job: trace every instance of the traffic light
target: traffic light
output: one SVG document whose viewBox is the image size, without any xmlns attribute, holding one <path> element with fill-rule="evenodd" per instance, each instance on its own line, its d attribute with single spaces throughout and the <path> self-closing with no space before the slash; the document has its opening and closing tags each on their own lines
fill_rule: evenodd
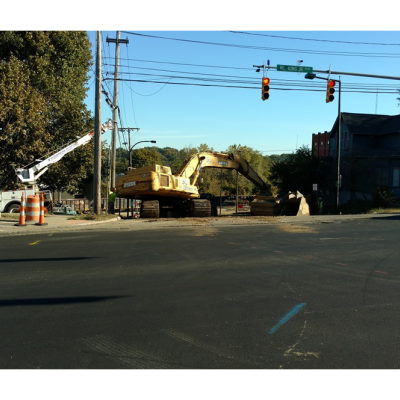
<svg viewBox="0 0 400 400">
<path fill-rule="evenodd" d="M 326 99 L 326 103 L 332 102 L 334 100 L 334 96 L 333 95 L 335 92 L 334 85 L 335 87 L 335 81 L 333 80 L 328 80 L 327 83 Z"/>
<path fill-rule="evenodd" d="M 262 99 L 263 101 L 268 99 L 269 97 L 269 87 L 270 79 L 266 77 L 265 77 L 263 78 L 262 79 Z"/>
</svg>

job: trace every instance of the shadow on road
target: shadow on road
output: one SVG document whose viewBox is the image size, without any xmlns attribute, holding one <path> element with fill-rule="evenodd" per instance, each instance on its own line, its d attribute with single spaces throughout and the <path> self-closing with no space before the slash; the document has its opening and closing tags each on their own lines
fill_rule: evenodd
<svg viewBox="0 0 400 400">
<path fill-rule="evenodd" d="M 87 303 L 103 301 L 117 299 L 127 297 L 125 296 L 83 296 L 79 297 L 70 297 L 48 298 L 24 299 L 20 299 L 0 300 L 0 307 L 17 306 L 47 305 L 73 304 L 76 303 Z"/>
<path fill-rule="evenodd" d="M 400 215 L 396 214 L 397 215 L 386 215 L 378 216 L 375 214 L 373 214 L 373 218 L 370 219 L 377 220 L 400 220 Z"/>
<path fill-rule="evenodd" d="M 99 258 L 101 257 L 62 257 L 58 258 L 37 258 L 21 259 L 15 258 L 17 259 L 0 259 L 0 263 L 13 262 L 26 262 L 47 261 L 75 261 L 91 259 Z"/>
</svg>

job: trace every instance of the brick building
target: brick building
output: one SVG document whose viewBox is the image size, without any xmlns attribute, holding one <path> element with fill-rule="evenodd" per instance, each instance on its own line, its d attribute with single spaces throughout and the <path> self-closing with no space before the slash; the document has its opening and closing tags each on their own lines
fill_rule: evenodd
<svg viewBox="0 0 400 400">
<path fill-rule="evenodd" d="M 324 133 L 312 134 L 312 147 L 313 155 L 320 158 L 329 156 L 329 134 L 326 130 Z"/>
</svg>

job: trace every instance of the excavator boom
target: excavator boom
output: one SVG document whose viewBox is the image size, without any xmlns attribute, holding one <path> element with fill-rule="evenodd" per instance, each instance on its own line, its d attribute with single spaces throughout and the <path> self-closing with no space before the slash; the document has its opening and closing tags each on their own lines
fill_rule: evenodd
<svg viewBox="0 0 400 400">
<path fill-rule="evenodd" d="M 263 192 L 270 193 L 270 188 L 249 164 L 249 163 L 237 154 L 226 154 L 215 152 L 203 152 L 192 155 L 175 175 L 177 177 L 188 179 L 192 177 L 190 184 L 195 185 L 200 172 L 202 168 L 213 168 L 234 169 L 253 183 Z"/>
</svg>

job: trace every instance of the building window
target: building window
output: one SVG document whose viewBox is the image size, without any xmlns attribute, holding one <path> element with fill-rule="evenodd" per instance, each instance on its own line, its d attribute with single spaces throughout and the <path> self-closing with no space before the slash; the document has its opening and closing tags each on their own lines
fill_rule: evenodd
<svg viewBox="0 0 400 400">
<path fill-rule="evenodd" d="M 393 171 L 393 187 L 399 187 L 400 185 L 400 168 L 394 168 Z"/>
</svg>

